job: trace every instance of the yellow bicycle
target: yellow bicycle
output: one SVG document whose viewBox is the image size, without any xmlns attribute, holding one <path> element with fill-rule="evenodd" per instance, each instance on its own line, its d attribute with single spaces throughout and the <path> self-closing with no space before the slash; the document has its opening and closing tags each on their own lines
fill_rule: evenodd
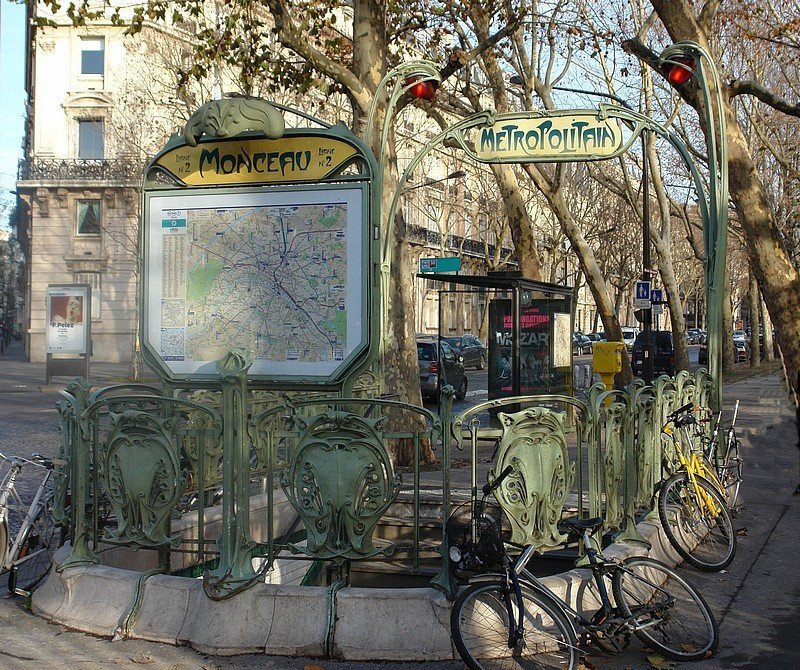
<svg viewBox="0 0 800 670">
<path fill-rule="evenodd" d="M 690 403 L 678 409 L 667 417 L 668 421 L 662 429 L 662 436 L 673 443 L 679 467 L 673 475 L 663 482 L 658 495 L 658 508 L 660 521 L 671 544 L 688 563 L 702 570 L 712 572 L 721 570 L 730 565 L 735 555 L 737 542 L 726 498 L 726 488 L 719 479 L 716 469 L 707 458 L 701 448 L 697 448 L 690 432 L 690 427 L 698 423 L 694 415 L 694 405 Z M 684 438 L 679 439 L 676 428 Z"/>
</svg>

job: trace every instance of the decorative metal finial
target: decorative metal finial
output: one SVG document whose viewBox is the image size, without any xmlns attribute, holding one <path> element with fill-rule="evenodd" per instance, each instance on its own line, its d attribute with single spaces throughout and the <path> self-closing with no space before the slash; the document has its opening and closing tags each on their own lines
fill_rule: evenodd
<svg viewBox="0 0 800 670">
<path fill-rule="evenodd" d="M 248 130 L 261 131 L 270 139 L 280 138 L 285 130 L 285 121 L 280 112 L 267 101 L 259 98 L 237 97 L 210 101 L 194 112 L 185 125 L 182 135 L 187 145 L 196 146 L 199 139 L 204 135 L 217 138 L 234 136 Z"/>
</svg>

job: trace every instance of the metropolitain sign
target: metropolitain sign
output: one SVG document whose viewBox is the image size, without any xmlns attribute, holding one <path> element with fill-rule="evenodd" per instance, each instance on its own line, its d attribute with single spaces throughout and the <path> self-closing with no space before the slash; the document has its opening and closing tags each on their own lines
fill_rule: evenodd
<svg viewBox="0 0 800 670">
<path fill-rule="evenodd" d="M 579 113 L 566 116 L 552 116 L 508 115 L 491 126 L 478 129 L 473 148 L 477 158 L 483 161 L 516 161 L 520 162 L 593 160 L 613 157 L 623 149 L 625 143 L 620 125 L 609 118 L 599 118 L 595 113 Z"/>
</svg>

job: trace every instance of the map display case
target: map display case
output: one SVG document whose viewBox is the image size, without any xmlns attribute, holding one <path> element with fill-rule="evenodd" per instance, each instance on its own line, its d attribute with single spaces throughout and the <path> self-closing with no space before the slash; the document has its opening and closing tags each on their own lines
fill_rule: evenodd
<svg viewBox="0 0 800 670">
<path fill-rule="evenodd" d="M 237 137 L 204 137 L 192 144 L 190 138 L 176 136 L 151 162 L 143 188 L 141 249 L 143 266 L 141 339 L 146 360 L 170 380 L 191 382 L 217 379 L 217 362 L 232 352 L 242 352 L 250 362 L 248 379 L 278 384 L 282 387 L 340 387 L 370 364 L 375 355 L 377 339 L 378 269 L 372 221 L 376 210 L 372 189 L 376 166 L 370 151 L 342 125 L 331 128 L 287 129 L 274 139 L 248 131 Z"/>
</svg>

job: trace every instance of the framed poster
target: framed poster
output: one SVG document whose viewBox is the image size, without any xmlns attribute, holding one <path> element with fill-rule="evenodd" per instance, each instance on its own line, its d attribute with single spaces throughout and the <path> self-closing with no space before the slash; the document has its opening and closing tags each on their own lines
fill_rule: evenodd
<svg viewBox="0 0 800 670">
<path fill-rule="evenodd" d="M 46 334 L 45 339 L 46 353 L 87 354 L 89 346 L 90 311 L 91 301 L 90 286 L 86 284 L 77 284 L 73 285 L 49 285 L 46 290 Z"/>
<path fill-rule="evenodd" d="M 566 367 L 570 367 L 572 363 L 572 339 L 571 314 L 555 312 L 553 315 L 553 366 L 557 368 Z"/>
<path fill-rule="evenodd" d="M 173 377 L 216 376 L 215 361 L 235 350 L 244 350 L 253 362 L 248 375 L 268 379 L 293 378 L 328 381 L 368 344 L 369 265 L 366 186 L 362 184 L 339 184 L 158 192 L 147 193 L 145 205 L 145 344 Z"/>
</svg>

